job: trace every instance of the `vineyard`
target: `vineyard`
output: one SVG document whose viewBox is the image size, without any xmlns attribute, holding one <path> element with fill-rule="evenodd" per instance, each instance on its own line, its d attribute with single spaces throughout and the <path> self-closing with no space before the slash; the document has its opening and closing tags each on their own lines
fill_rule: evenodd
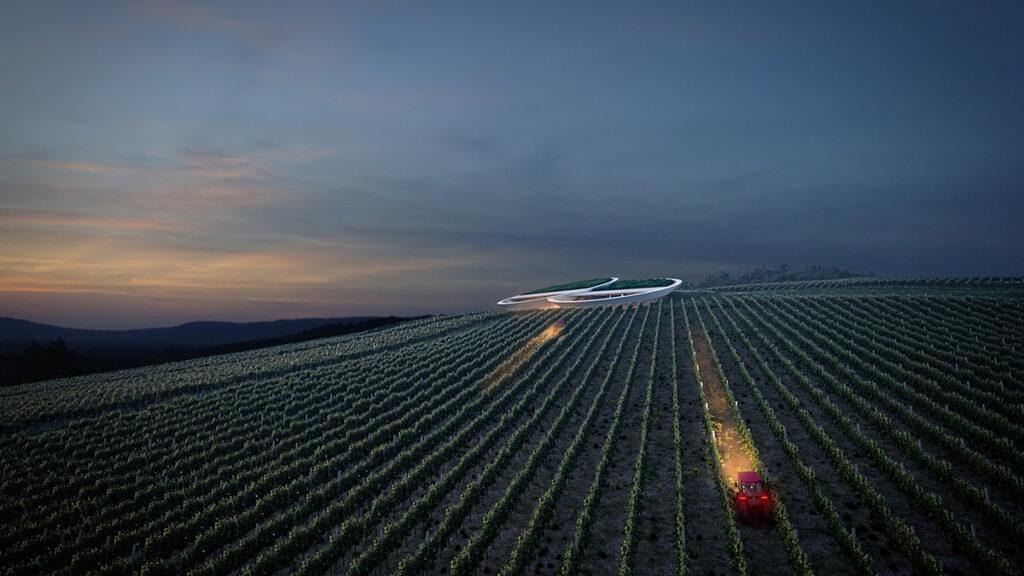
<svg viewBox="0 0 1024 576">
<path fill-rule="evenodd" d="M 1024 287 L 1018 278 L 894 284 L 882 278 L 683 292 L 644 306 L 476 313 L 428 318 L 364 333 L 134 370 L 0 388 L 0 574 L 272 575 L 472 574 L 519 575 L 1021 574 L 1024 561 Z M 735 472 L 744 469 L 760 472 L 776 501 L 769 523 L 741 523 L 731 501 Z"/>
</svg>

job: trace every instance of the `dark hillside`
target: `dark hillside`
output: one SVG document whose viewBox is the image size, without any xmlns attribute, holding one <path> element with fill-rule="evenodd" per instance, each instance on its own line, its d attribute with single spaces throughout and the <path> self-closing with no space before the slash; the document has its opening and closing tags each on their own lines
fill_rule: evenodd
<svg viewBox="0 0 1024 576">
<path fill-rule="evenodd" d="M 849 575 L 1016 575 L 1024 563 L 1024 458 L 1018 448 L 1024 444 L 1024 309 L 1020 299 L 969 286 L 944 292 L 909 288 L 890 295 L 855 286 L 832 290 L 679 293 L 646 305 L 463 314 L 414 320 L 348 337 L 320 339 L 110 373 L 0 388 L 0 559 L 0 575 L 145 574 L 444 575 Z"/>
<path fill-rule="evenodd" d="M 411 318 L 389 316 L 385 317 L 353 317 L 349 318 L 288 320 L 242 324 L 222 322 L 195 322 L 171 328 L 120 331 L 76 330 L 5 318 L 0 320 L 6 335 L 20 338 L 0 344 L 0 386 L 4 386 L 59 377 L 82 375 L 249 350 L 371 330 L 405 321 Z M 34 335 L 26 341 L 26 335 Z"/>
</svg>

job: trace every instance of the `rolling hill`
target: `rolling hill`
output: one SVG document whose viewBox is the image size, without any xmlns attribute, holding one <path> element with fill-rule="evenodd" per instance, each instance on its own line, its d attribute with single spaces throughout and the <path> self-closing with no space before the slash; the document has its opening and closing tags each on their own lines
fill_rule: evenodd
<svg viewBox="0 0 1024 576">
<path fill-rule="evenodd" d="M 0 390 L 0 513 L 8 522 L 0 537 L 0 574 L 455 574 L 757 574 L 1017 574 L 1024 563 L 1024 503 L 1021 411 L 1024 399 L 1024 290 L 978 291 L 967 282 L 956 290 L 843 286 L 679 293 L 650 305 L 504 313 L 492 311 L 415 320 L 385 329 L 106 374 L 35 383 Z M 733 485 L 740 471 L 757 471 L 764 482 L 764 501 L 750 502 Z"/>
<path fill-rule="evenodd" d="M 204 347 L 217 346 L 251 340 L 259 340 L 284 337 L 327 325 L 359 322 L 367 317 L 318 318 L 292 319 L 243 323 L 210 321 L 191 322 L 171 327 L 119 330 L 99 330 L 70 328 L 5 317 L 0 317 L 0 349 L 18 346 L 30 341 L 44 342 L 60 338 L 76 349 L 103 347 L 156 348 L 165 347 Z"/>
</svg>

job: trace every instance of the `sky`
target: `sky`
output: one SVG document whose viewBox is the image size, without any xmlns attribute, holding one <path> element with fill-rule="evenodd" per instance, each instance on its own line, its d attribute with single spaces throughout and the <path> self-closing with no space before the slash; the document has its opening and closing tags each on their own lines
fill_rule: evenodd
<svg viewBox="0 0 1024 576">
<path fill-rule="evenodd" d="M 99 1 L 6 2 L 0 31 L 0 315 L 79 327 L 123 328 L 171 324 L 200 319 L 255 320 L 287 317 L 438 313 L 485 308 L 500 298 L 540 286 L 596 276 L 704 278 L 710 272 L 779 264 L 818 264 L 887 275 L 1021 275 L 1024 247 L 1024 4 L 1017 2 L 446 2 L 217 2 Z"/>
</svg>

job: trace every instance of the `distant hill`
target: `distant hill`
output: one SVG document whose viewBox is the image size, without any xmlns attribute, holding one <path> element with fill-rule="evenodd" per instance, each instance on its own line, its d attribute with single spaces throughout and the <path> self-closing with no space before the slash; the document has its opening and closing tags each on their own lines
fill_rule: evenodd
<svg viewBox="0 0 1024 576">
<path fill-rule="evenodd" d="M 136 349 L 159 348 L 193 348 L 222 346 L 245 341 L 284 338 L 325 326 L 351 324 L 365 321 L 371 317 L 314 318 L 239 323 L 233 322 L 203 321 L 186 323 L 177 326 L 126 330 L 101 330 L 69 328 L 12 318 L 0 317 L 0 350 L 20 349 L 30 341 L 47 342 L 60 338 L 73 348 L 80 350 L 115 347 Z"/>
<path fill-rule="evenodd" d="M 405 321 L 411 318 L 389 316 L 371 317 L 316 318 L 245 323 L 221 322 L 194 322 L 172 327 L 126 330 L 101 330 L 75 329 L 0 317 L 0 387 L 15 384 L 59 377 L 79 375 L 228 353 L 366 331 Z"/>
</svg>

